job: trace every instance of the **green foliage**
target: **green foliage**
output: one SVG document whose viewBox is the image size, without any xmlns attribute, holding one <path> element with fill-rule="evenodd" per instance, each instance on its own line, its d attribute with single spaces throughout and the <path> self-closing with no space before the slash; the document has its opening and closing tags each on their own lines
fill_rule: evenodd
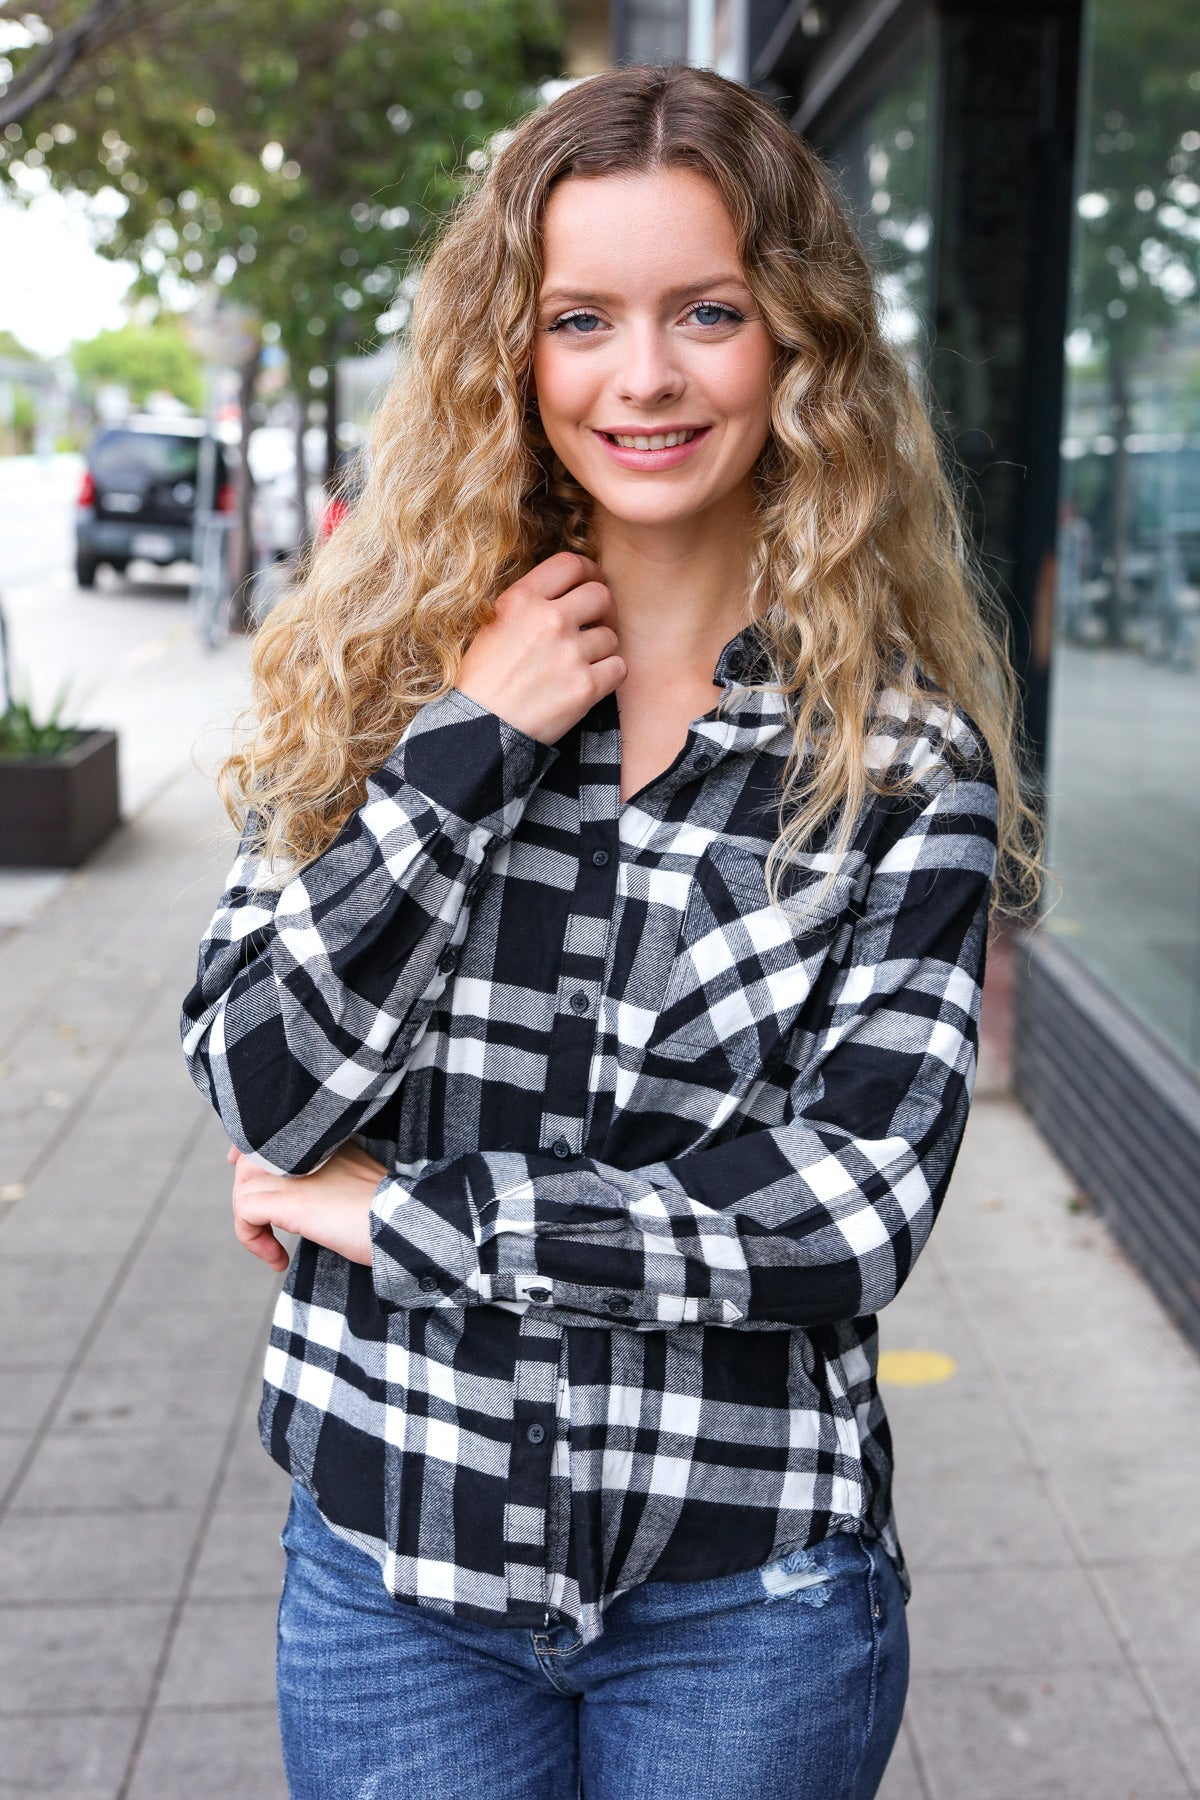
<svg viewBox="0 0 1200 1800">
<path fill-rule="evenodd" d="M 1087 108 L 1083 123 L 1083 201 L 1077 262 L 1079 300 L 1075 317 L 1110 358 L 1127 367 L 1152 331 L 1175 317 L 1182 305 L 1194 305 L 1200 280 L 1200 56 L 1187 57 L 1186 47 L 1195 41 L 1195 0 L 1095 0 L 1091 42 L 1084 72 Z"/>
<path fill-rule="evenodd" d="M 21 361 L 33 364 L 41 360 L 7 329 L 0 329 L 0 359 Z"/>
<path fill-rule="evenodd" d="M 202 380 L 199 362 L 178 322 L 166 317 L 146 325 L 128 324 L 120 328 L 102 331 L 94 338 L 71 345 L 70 360 L 85 391 L 92 392 L 99 385 L 112 383 L 126 387 L 137 404 L 142 404 L 152 392 L 167 391 L 189 406 L 198 407 L 202 399 Z"/>
<path fill-rule="evenodd" d="M 60 718 L 68 696 L 65 682 L 58 691 L 47 716 L 39 722 L 35 717 L 28 694 L 15 701 L 12 706 L 0 713 L 0 760 L 54 757 L 75 748 L 82 734 L 79 729 L 64 725 Z"/>
<path fill-rule="evenodd" d="M 203 404 L 203 380 L 200 364 L 178 320 L 165 316 L 149 325 L 130 324 L 114 330 L 101 331 L 94 339 L 72 345 L 71 360 L 85 393 L 92 394 L 99 385 L 112 383 L 126 388 L 137 405 L 142 405 L 150 393 L 166 391 L 197 412 Z"/>
<path fill-rule="evenodd" d="M 494 134 L 535 103 L 537 82 L 558 71 L 559 24 L 553 0 L 397 0 L 377 11 L 350 0 L 293 0 L 284 15 L 263 0 L 218 0 L 206 7 L 151 13 L 145 28 L 80 65 L 65 89 L 0 139 L 0 181 L 27 188 L 30 164 L 57 187 L 118 196 L 123 206 L 102 248 L 108 255 L 139 260 L 144 291 L 168 277 L 216 281 L 235 300 L 277 330 L 298 378 L 375 334 L 378 316 L 402 324 L 408 301 L 400 285 L 411 258 L 458 191 L 461 168 Z M 171 42 L 158 41 L 167 18 Z"/>
</svg>

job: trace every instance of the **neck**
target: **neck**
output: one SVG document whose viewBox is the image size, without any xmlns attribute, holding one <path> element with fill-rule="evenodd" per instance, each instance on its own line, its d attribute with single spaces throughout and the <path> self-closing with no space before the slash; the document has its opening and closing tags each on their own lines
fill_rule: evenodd
<svg viewBox="0 0 1200 1800">
<path fill-rule="evenodd" d="M 751 538 L 752 494 L 738 492 L 698 517 L 662 524 L 644 524 L 617 518 L 597 506 L 594 525 L 598 562 L 615 603 L 622 654 L 634 685 L 647 681 L 676 686 L 710 680 L 720 650 L 748 621 L 747 591 Z"/>
</svg>

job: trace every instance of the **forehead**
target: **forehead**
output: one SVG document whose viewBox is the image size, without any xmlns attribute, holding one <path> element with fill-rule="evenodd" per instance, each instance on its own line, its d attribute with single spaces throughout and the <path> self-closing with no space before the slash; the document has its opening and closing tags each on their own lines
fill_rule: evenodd
<svg viewBox="0 0 1200 1800">
<path fill-rule="evenodd" d="M 561 284 L 607 292 L 639 292 L 672 288 L 692 277 L 707 280 L 721 271 L 739 275 L 739 261 L 734 226 L 716 189 L 704 177 L 690 170 L 669 169 L 629 175 L 567 177 L 550 192 L 543 223 L 543 291 Z"/>
</svg>

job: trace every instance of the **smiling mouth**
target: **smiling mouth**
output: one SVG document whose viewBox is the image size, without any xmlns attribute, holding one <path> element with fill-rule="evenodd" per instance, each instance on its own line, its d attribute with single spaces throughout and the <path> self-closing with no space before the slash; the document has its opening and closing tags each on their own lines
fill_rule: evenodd
<svg viewBox="0 0 1200 1800">
<path fill-rule="evenodd" d="M 662 433 L 646 434 L 620 434 L 602 431 L 598 433 L 609 442 L 623 448 L 642 450 L 657 450 L 691 442 L 706 426 Z"/>
</svg>

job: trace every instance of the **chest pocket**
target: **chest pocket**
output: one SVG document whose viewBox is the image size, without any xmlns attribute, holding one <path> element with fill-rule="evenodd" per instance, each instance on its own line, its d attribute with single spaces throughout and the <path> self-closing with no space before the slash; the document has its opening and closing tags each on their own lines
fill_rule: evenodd
<svg viewBox="0 0 1200 1800">
<path fill-rule="evenodd" d="M 846 857 L 828 885 L 824 858 L 796 856 L 782 870 L 781 907 L 769 904 L 764 855 L 726 844 L 716 844 L 698 861 L 654 1030 L 647 1045 L 647 1055 L 678 1058 L 720 1051 L 735 1069 L 757 1074 L 791 1031 L 827 962 L 845 955 L 852 926 L 852 903 L 865 887 L 868 871 L 861 855 Z"/>
</svg>

